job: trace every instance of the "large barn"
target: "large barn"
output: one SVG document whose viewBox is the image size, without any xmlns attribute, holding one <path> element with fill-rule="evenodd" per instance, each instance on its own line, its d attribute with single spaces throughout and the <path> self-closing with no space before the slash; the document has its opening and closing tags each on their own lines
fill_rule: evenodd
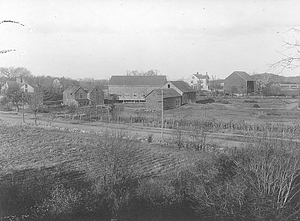
<svg viewBox="0 0 300 221">
<path fill-rule="evenodd" d="M 232 74 L 227 77 L 224 81 L 224 90 L 225 94 L 239 94 L 243 95 L 247 94 L 252 93 L 255 91 L 255 81 L 250 75 L 243 71 L 234 71 Z"/>
<path fill-rule="evenodd" d="M 161 75 L 157 76 L 132 76 L 126 75 L 122 76 L 118 76 L 114 75 L 116 76 L 112 76 L 109 82 L 108 89 L 109 94 L 113 94 L 118 95 L 119 99 L 119 101 L 126 103 L 144 103 L 146 95 L 150 93 L 152 90 L 160 88 L 167 82 L 166 76 Z"/>
</svg>

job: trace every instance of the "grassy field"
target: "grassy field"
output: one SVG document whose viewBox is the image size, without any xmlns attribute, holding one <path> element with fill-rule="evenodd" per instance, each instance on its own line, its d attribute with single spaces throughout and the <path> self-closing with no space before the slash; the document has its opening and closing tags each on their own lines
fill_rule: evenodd
<svg viewBox="0 0 300 221">
<path fill-rule="evenodd" d="M 195 119 L 204 118 L 209 118 L 218 120 L 223 121 L 237 121 L 242 120 L 251 123 L 261 123 L 265 122 L 284 123 L 288 124 L 295 123 L 300 123 L 300 111 L 297 109 L 299 101 L 296 99 L 282 99 L 276 98 L 255 99 L 249 98 L 231 98 L 214 99 L 218 102 L 206 104 L 193 104 L 185 105 L 179 108 L 165 111 L 165 118 L 171 118 L 175 117 L 180 118 L 191 118 Z M 252 107 L 256 104 L 260 107 L 258 108 Z M 156 114 L 159 116 L 159 113 Z"/>
</svg>

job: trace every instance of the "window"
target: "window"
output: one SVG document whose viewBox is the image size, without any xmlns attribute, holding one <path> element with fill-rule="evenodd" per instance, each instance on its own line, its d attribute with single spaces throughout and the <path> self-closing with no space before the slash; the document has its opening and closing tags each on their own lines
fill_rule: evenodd
<svg viewBox="0 0 300 221">
<path fill-rule="evenodd" d="M 141 98 L 145 98 L 145 95 L 143 94 L 140 95 Z"/>
<path fill-rule="evenodd" d="M 25 88 L 28 88 L 28 86 L 29 85 L 25 84 Z"/>
<path fill-rule="evenodd" d="M 69 94 L 72 95 L 72 93 Z"/>
<path fill-rule="evenodd" d="M 191 84 L 193 84 L 193 81 L 191 81 Z"/>
<path fill-rule="evenodd" d="M 130 98 L 130 94 L 129 93 L 125 93 L 125 98 Z"/>
<path fill-rule="evenodd" d="M 168 84 L 168 88 L 170 88 L 170 84 Z"/>
<path fill-rule="evenodd" d="M 81 92 L 79 96 L 81 97 L 79 98 L 83 98 L 83 94 Z"/>
<path fill-rule="evenodd" d="M 25 92 L 28 92 L 28 90 L 29 89 L 25 88 Z"/>
<path fill-rule="evenodd" d="M 139 97 L 137 96 L 139 95 L 134 93 L 133 96 L 135 98 Z"/>
</svg>

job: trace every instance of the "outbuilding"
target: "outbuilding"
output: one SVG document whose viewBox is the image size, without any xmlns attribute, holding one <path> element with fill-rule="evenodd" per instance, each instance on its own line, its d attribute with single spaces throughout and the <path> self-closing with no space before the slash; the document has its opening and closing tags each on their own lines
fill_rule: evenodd
<svg viewBox="0 0 300 221">
<path fill-rule="evenodd" d="M 163 109 L 166 110 L 176 108 L 181 106 L 181 95 L 174 89 L 169 88 L 171 89 L 155 89 L 150 92 L 145 98 L 146 102 L 146 109 L 149 110 L 162 110 L 162 99 L 163 101 Z M 163 97 L 162 95 L 163 92 Z"/>
<path fill-rule="evenodd" d="M 232 74 L 227 77 L 224 81 L 224 90 L 225 94 L 238 94 L 243 95 L 247 94 L 252 93 L 255 91 L 255 80 L 248 74 L 244 71 L 234 71 Z"/>
</svg>

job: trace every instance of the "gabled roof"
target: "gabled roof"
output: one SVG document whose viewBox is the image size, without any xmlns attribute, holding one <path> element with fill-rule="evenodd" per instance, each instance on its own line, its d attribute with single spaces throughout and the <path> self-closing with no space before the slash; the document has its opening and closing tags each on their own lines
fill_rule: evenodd
<svg viewBox="0 0 300 221">
<path fill-rule="evenodd" d="M 246 81 L 255 81 L 251 76 L 244 71 L 235 71 L 230 75 L 236 74 L 237 75 Z"/>
<path fill-rule="evenodd" d="M 98 89 L 102 91 L 100 87 L 96 85 L 96 86 L 91 87 L 86 89 L 87 92 L 90 93 L 95 89 L 97 88 Z"/>
<path fill-rule="evenodd" d="M 189 92 L 195 92 L 195 90 L 189 86 L 186 82 L 182 81 L 170 81 L 174 86 L 184 93 Z"/>
<path fill-rule="evenodd" d="M 81 88 L 83 87 L 80 86 L 70 86 L 63 92 L 74 93 Z"/>
<path fill-rule="evenodd" d="M 181 96 L 175 89 L 169 88 L 167 89 L 163 89 L 163 98 L 179 97 Z M 157 94 L 161 95 L 161 93 L 162 89 L 155 89 L 151 91 L 146 97 L 149 95 L 154 92 Z"/>
<path fill-rule="evenodd" d="M 109 85 L 117 85 L 136 86 L 140 85 L 141 86 L 163 86 L 167 81 L 166 76 L 162 75 L 156 76 L 118 76 L 115 75 L 114 77 L 113 75 L 109 81 Z"/>
<path fill-rule="evenodd" d="M 207 75 L 197 74 L 195 74 L 193 75 L 199 79 L 209 79 L 209 76 Z"/>
<path fill-rule="evenodd" d="M 9 88 L 15 88 L 13 87 L 17 88 L 20 88 L 20 84 L 19 84 L 15 81 L 8 81 L 6 82 Z"/>
</svg>

